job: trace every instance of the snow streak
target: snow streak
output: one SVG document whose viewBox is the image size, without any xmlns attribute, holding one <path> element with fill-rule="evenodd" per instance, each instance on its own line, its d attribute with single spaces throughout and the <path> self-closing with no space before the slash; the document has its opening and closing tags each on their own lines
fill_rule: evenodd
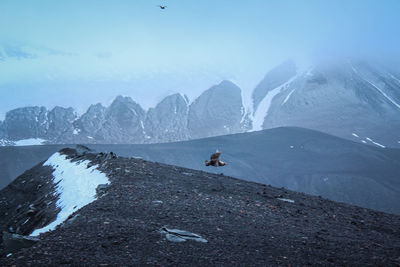
<svg viewBox="0 0 400 267">
<path fill-rule="evenodd" d="M 376 89 L 387 99 L 394 105 L 398 108 L 400 109 L 400 104 L 397 103 L 392 99 L 384 92 L 374 84 L 373 83 L 369 81 L 364 79 L 364 80 L 370 84 Z"/>
<path fill-rule="evenodd" d="M 361 78 L 362 79 L 368 83 L 372 86 L 378 91 L 389 101 L 398 108 L 400 109 L 400 104 L 397 103 L 391 98 L 381 89 L 373 83 L 364 78 L 359 75 Z M 355 69 L 351 63 L 350 63 L 352 70 L 357 74 L 359 74 L 359 72 Z M 392 75 L 390 76 L 395 79 L 397 79 Z"/>
<path fill-rule="evenodd" d="M 289 99 L 292 94 L 295 90 L 294 88 L 286 97 L 281 105 L 284 105 Z"/>
<path fill-rule="evenodd" d="M 254 115 L 253 120 L 253 127 L 251 131 L 255 131 L 262 130 L 262 125 L 264 121 L 265 117 L 267 117 L 272 101 L 275 96 L 279 94 L 284 87 L 292 82 L 297 76 L 298 75 L 296 75 L 289 80 L 283 84 L 269 91 L 267 94 L 260 103 Z"/>
<path fill-rule="evenodd" d="M 366 141 L 367 140 L 376 145 L 382 148 L 385 148 L 385 146 L 374 141 L 370 138 L 368 137 L 366 137 Z"/>
</svg>

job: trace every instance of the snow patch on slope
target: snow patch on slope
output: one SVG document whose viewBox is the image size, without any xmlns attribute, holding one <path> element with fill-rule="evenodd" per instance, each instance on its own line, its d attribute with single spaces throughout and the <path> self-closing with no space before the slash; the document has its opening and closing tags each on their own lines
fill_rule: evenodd
<svg viewBox="0 0 400 267">
<path fill-rule="evenodd" d="M 188 98 L 185 94 L 179 93 L 180 95 L 184 100 L 187 106 L 188 106 L 190 102 Z"/>
<path fill-rule="evenodd" d="M 59 196 L 55 206 L 61 209 L 57 216 L 56 220 L 44 227 L 36 230 L 30 236 L 36 236 L 42 233 L 52 230 L 67 219 L 72 213 L 79 209 L 96 200 L 96 189 L 99 184 L 109 184 L 109 181 L 105 174 L 97 170 L 97 165 L 88 168 L 89 160 L 72 162 L 66 156 L 57 152 L 50 157 L 42 166 L 50 166 L 54 169 L 53 174 L 54 179 L 53 182 L 56 186 L 56 190 L 55 194 Z"/>
<path fill-rule="evenodd" d="M 366 137 L 366 141 L 367 140 L 376 145 L 382 148 L 385 148 L 385 146 L 374 141 L 370 138 L 368 137 Z"/>
<path fill-rule="evenodd" d="M 356 74 L 362 79 L 368 83 L 378 91 L 390 102 L 398 108 L 400 109 L 400 104 L 399 104 L 396 102 L 389 96 L 380 88 L 370 81 L 369 81 L 361 76 L 355 67 L 349 62 L 352 69 L 355 74 Z M 397 79 L 392 75 L 390 76 L 394 79 Z"/>
<path fill-rule="evenodd" d="M 348 63 L 350 64 L 351 68 L 355 74 L 359 74 L 359 73 L 356 69 L 349 60 Z"/>
<path fill-rule="evenodd" d="M 298 75 L 296 75 L 283 84 L 269 91 L 265 97 L 262 100 L 258 106 L 258 107 L 253 117 L 253 128 L 249 131 L 257 131 L 262 130 L 262 126 L 265 118 L 268 114 L 272 101 L 275 96 L 280 93 L 282 89 L 292 82 L 297 76 Z"/>
<path fill-rule="evenodd" d="M 394 105 L 398 108 L 400 109 L 400 104 L 397 103 L 391 98 L 382 90 L 374 84 L 373 83 L 369 81 L 364 79 L 364 80 L 370 84 L 377 90 L 387 99 Z"/>
<path fill-rule="evenodd" d="M 398 82 L 399 84 L 400 82 L 400 80 L 393 75 L 391 74 L 389 74 L 391 78 Z"/>
<path fill-rule="evenodd" d="M 47 141 L 46 140 L 38 138 L 30 138 L 28 139 L 24 139 L 16 141 L 14 141 L 16 147 L 17 146 L 27 146 L 36 145 L 40 145 L 45 144 L 43 143 Z"/>
</svg>

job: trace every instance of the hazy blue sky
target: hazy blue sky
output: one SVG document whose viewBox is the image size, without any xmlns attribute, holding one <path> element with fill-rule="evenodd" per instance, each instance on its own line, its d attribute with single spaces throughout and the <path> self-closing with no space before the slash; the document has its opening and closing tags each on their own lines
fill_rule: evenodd
<svg viewBox="0 0 400 267">
<path fill-rule="evenodd" d="M 80 113 L 91 103 L 101 102 L 107 105 L 118 94 L 128 95 L 146 108 L 153 106 L 166 95 L 177 92 L 185 93 L 192 100 L 203 91 L 224 79 L 235 81 L 242 89 L 247 100 L 254 87 L 270 68 L 291 57 L 301 62 L 307 62 L 310 58 L 325 56 L 349 55 L 399 58 L 400 46 L 400 0 L 388 0 L 260 0 L 246 1 L 224 0 L 145 0 L 73 1 L 36 0 L 32 1 L 0 0 L 0 119 L 11 108 L 28 105 L 44 105 L 50 107 L 57 105 L 76 107 Z M 159 4 L 168 6 L 165 10 L 158 9 Z"/>
</svg>

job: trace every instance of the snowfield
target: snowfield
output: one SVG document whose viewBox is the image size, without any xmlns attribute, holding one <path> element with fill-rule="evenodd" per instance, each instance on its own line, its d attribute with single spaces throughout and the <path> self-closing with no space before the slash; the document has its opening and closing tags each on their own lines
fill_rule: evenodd
<svg viewBox="0 0 400 267">
<path fill-rule="evenodd" d="M 17 141 L 13 141 L 6 139 L 0 139 L 0 146 L 27 146 L 38 145 L 42 145 L 46 144 L 47 140 L 39 138 L 30 138 L 28 139 L 22 139 Z"/>
<path fill-rule="evenodd" d="M 54 169 L 53 174 L 54 179 L 53 182 L 56 186 L 56 191 L 53 193 L 59 196 L 55 205 L 61 209 L 57 216 L 56 220 L 44 227 L 36 230 L 32 232 L 31 236 L 36 236 L 42 233 L 52 230 L 67 219 L 75 211 L 96 200 L 96 189 L 99 184 L 109 184 L 109 181 L 105 174 L 97 170 L 97 165 L 88 168 L 89 160 L 72 162 L 63 155 L 58 152 L 50 157 L 42 166 L 50 166 Z"/>
<path fill-rule="evenodd" d="M 13 142 L 15 143 L 15 146 L 25 146 L 36 145 L 40 145 L 45 144 L 43 143 L 47 141 L 46 140 L 39 138 L 31 138 L 27 139 L 24 139 Z"/>
</svg>

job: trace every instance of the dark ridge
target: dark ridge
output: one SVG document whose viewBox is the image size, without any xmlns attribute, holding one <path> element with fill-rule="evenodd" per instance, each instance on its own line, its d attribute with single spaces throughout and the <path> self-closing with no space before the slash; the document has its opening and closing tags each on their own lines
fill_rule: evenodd
<svg viewBox="0 0 400 267">
<path fill-rule="evenodd" d="M 400 149 L 394 149 L 374 147 L 346 140 L 316 131 L 293 127 L 283 127 L 267 130 L 171 143 L 139 145 L 87 145 L 97 151 L 113 151 L 124 157 L 140 157 L 144 159 L 188 168 L 218 173 L 222 172 L 226 175 L 235 177 L 245 180 L 252 181 L 314 195 L 319 195 L 332 200 L 342 202 L 391 213 L 400 214 Z M 61 146 L 32 146 L 30 147 L 0 147 L 0 175 L 3 185 L 7 184 L 15 177 L 41 161 L 46 160 L 50 155 L 59 150 Z M 214 169 L 204 166 L 204 161 L 217 149 L 222 150 L 222 159 L 229 164 L 222 169 Z M 10 177 L 7 171 L 15 173 L 14 177 Z"/>
<path fill-rule="evenodd" d="M 370 210 L 331 201 L 317 197 L 212 173 L 137 159 L 118 157 L 109 157 L 105 154 L 77 154 L 73 149 L 66 149 L 62 151 L 72 160 L 76 161 L 84 159 L 98 165 L 98 169 L 106 174 L 111 182 L 99 199 L 77 211 L 65 222 L 53 231 L 40 235 L 40 241 L 31 247 L 0 259 L 0 266 L 53 266 L 65 264 L 75 266 L 86 266 L 177 265 L 208 265 L 289 266 L 317 265 L 326 266 L 350 265 L 367 266 L 394 266 L 400 264 L 400 216 Z M 46 192 L 36 193 L 31 199 L 13 198 L 22 188 L 29 191 L 50 178 L 49 169 L 38 166 L 22 175 L 0 192 L 0 226 L 4 229 L 10 219 L 4 212 L 9 212 L 21 205 L 20 212 L 15 211 L 12 218 L 22 216 L 23 208 Z M 207 242 L 195 242 L 203 238 Z M 39 178 L 40 172 L 45 177 Z"/>
</svg>

